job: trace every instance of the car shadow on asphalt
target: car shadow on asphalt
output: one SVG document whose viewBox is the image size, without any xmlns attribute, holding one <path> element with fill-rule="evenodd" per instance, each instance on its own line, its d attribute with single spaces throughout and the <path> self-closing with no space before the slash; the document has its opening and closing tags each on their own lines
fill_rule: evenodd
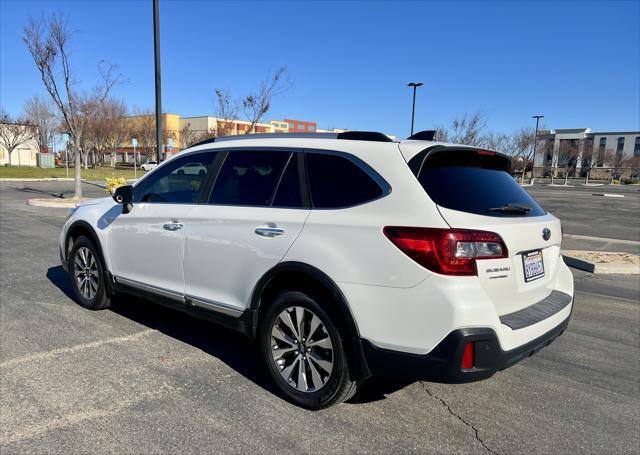
<svg viewBox="0 0 640 455">
<path fill-rule="evenodd" d="M 58 192 L 60 193 L 42 190 L 28 187 L 24 187 L 22 188 L 13 188 L 15 189 L 22 192 L 38 194 L 50 196 L 58 198 L 65 198 L 66 193 L 67 194 L 71 194 L 75 193 L 72 190 L 68 191 Z"/>
<path fill-rule="evenodd" d="M 243 335 L 212 322 L 194 317 L 175 309 L 166 307 L 149 300 L 126 294 L 118 294 L 113 297 L 110 310 L 124 317 L 203 351 L 217 358 L 242 375 L 267 391 L 283 399 L 289 401 L 275 386 L 268 375 L 258 352 L 257 345 Z M 392 393 L 411 383 L 382 378 L 371 378 L 362 385 L 360 391 L 347 402 L 353 404 L 367 403 L 382 400 Z M 74 300 L 72 284 L 68 274 L 60 265 L 48 269 L 46 276 L 50 282 L 63 292 L 69 299 Z"/>
<path fill-rule="evenodd" d="M 46 278 L 66 295 L 69 299 L 73 300 L 74 298 L 73 290 L 69 274 L 65 272 L 62 266 L 60 265 L 54 267 L 50 267 L 47 271 Z"/>
</svg>

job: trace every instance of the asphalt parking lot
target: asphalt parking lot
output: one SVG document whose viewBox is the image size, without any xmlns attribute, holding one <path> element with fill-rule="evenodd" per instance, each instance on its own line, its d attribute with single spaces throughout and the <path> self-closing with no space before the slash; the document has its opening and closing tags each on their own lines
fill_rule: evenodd
<svg viewBox="0 0 640 455">
<path fill-rule="evenodd" d="M 1 454 L 31 452 L 125 452 L 129 453 L 174 452 L 315 452 L 562 453 L 637 453 L 640 449 L 640 284 L 637 276 L 593 275 L 575 271 L 576 299 L 572 320 L 566 333 L 543 351 L 486 381 L 462 385 L 447 385 L 424 382 L 402 384 L 374 381 L 350 402 L 317 413 L 296 408 L 278 396 L 261 368 L 252 345 L 240 335 L 133 297 L 120 297 L 110 310 L 94 312 L 81 308 L 70 299 L 70 282 L 58 263 L 57 240 L 66 210 L 26 206 L 25 199 L 59 194 L 71 189 L 72 183 L 0 182 L 0 450 Z M 549 210 L 562 219 L 566 234 L 638 241 L 639 187 L 611 189 L 625 194 L 624 198 L 598 198 L 589 194 L 603 189 L 532 187 L 527 189 Z M 87 196 L 104 196 L 104 189 L 85 184 Z"/>
</svg>

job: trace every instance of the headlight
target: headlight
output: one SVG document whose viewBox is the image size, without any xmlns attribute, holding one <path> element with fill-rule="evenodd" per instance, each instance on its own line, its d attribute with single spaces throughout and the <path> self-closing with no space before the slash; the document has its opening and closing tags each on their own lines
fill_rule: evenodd
<svg viewBox="0 0 640 455">
<path fill-rule="evenodd" d="M 76 207 L 72 207 L 74 208 L 69 208 L 67 211 L 67 220 L 76 212 L 78 208 Z"/>
</svg>

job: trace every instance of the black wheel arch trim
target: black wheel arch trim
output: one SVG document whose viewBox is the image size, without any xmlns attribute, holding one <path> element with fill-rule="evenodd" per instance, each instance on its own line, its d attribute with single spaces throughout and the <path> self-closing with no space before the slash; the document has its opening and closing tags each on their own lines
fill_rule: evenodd
<svg viewBox="0 0 640 455">
<path fill-rule="evenodd" d="M 370 377 L 371 373 L 366 363 L 358 328 L 345 296 L 335 282 L 326 273 L 311 265 L 296 261 L 286 261 L 278 264 L 264 274 L 254 287 L 251 297 L 248 313 L 249 329 L 249 335 L 252 339 L 256 339 L 258 330 L 259 319 L 259 312 L 262 294 L 270 282 L 280 274 L 288 272 L 295 272 L 304 274 L 318 282 L 327 290 L 334 299 L 347 324 L 348 335 L 350 339 L 344 341 L 353 362 L 352 369 L 352 376 L 356 379 L 361 380 Z"/>
<path fill-rule="evenodd" d="M 110 272 L 108 269 L 103 249 L 98 236 L 97 235 L 94 228 L 87 222 L 83 220 L 76 220 L 67 229 L 65 237 L 64 251 L 61 251 L 62 259 L 67 265 L 68 268 L 70 259 L 68 256 L 69 242 L 71 237 L 71 233 L 77 228 L 81 228 L 89 233 L 90 238 L 98 250 L 98 252 L 102 261 L 104 272 L 104 278 L 108 293 L 110 294 L 114 292 L 114 287 Z"/>
</svg>

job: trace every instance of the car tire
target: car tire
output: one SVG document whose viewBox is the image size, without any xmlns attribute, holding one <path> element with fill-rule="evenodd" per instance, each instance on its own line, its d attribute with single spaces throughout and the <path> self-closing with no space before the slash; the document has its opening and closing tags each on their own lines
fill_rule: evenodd
<svg viewBox="0 0 640 455">
<path fill-rule="evenodd" d="M 356 393 L 358 383 L 350 378 L 349 360 L 343 347 L 346 332 L 339 324 L 331 309 L 321 304 L 321 300 L 300 291 L 284 291 L 277 295 L 266 310 L 260 325 L 259 345 L 261 355 L 273 380 L 288 399 L 299 406 L 312 410 L 320 410 L 345 401 Z"/>
<path fill-rule="evenodd" d="M 94 310 L 100 310 L 110 307 L 110 300 L 107 292 L 105 280 L 104 266 L 99 251 L 91 240 L 85 236 L 81 236 L 76 239 L 71 250 L 69 262 L 69 267 L 75 299 L 83 307 Z"/>
</svg>

